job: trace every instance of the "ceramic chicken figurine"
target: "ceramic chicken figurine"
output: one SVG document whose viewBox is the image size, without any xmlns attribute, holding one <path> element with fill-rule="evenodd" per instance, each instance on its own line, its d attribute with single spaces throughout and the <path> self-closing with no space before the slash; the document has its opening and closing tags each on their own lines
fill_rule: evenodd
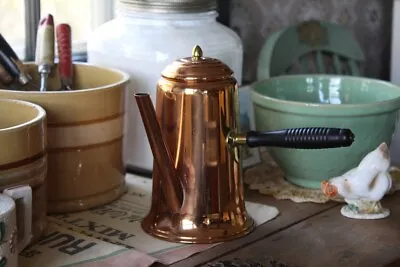
<svg viewBox="0 0 400 267">
<path fill-rule="evenodd" d="M 380 201 L 390 190 L 392 186 L 392 179 L 389 173 L 391 169 L 390 164 L 390 158 L 389 149 L 386 143 L 382 143 L 377 148 L 366 155 L 362 160 L 357 167 L 348 171 L 342 175 L 322 182 L 321 187 L 325 195 L 331 198 L 339 197 L 343 197 L 347 205 L 341 208 L 341 214 L 346 217 L 357 219 L 379 219 L 387 217 L 390 213 L 389 209 L 382 207 Z"/>
</svg>

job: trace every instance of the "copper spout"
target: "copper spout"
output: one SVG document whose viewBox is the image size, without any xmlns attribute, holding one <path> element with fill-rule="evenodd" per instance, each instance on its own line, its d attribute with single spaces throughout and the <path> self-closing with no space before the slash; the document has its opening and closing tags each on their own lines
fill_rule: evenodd
<svg viewBox="0 0 400 267">
<path fill-rule="evenodd" d="M 163 170 L 161 177 L 162 181 L 165 200 L 172 213 L 176 213 L 180 211 L 181 205 L 179 194 L 183 188 L 179 188 L 178 179 L 174 165 L 173 160 L 157 119 L 155 110 L 149 95 L 141 93 L 135 95 L 137 103 L 147 135 L 154 158 L 154 160 L 160 170 Z"/>
</svg>

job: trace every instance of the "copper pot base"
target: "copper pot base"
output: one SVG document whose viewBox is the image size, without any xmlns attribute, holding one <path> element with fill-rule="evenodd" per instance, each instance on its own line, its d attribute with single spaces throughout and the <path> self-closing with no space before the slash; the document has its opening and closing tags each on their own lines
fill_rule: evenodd
<svg viewBox="0 0 400 267">
<path fill-rule="evenodd" d="M 213 218 L 211 222 L 206 218 L 202 222 L 198 223 L 194 226 L 191 221 L 184 216 L 179 214 L 172 219 L 169 217 L 155 216 L 150 214 L 142 221 L 141 226 L 144 231 L 152 236 L 162 240 L 176 243 L 195 244 L 209 244 L 229 241 L 235 239 L 245 236 L 254 230 L 256 225 L 253 219 L 247 215 L 241 215 L 234 218 L 224 219 L 222 215 L 218 219 Z M 239 216 L 242 223 L 236 222 Z M 205 223 L 206 219 L 209 223 Z"/>
</svg>

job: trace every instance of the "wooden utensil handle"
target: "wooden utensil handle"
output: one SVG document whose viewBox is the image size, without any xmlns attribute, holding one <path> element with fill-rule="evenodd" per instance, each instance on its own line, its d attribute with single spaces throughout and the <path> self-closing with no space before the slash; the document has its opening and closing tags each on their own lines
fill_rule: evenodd
<svg viewBox="0 0 400 267">
<path fill-rule="evenodd" d="M 56 30 L 57 41 L 59 58 L 59 68 L 61 79 L 68 82 L 69 86 L 72 81 L 73 70 L 72 67 L 72 52 L 71 27 L 67 24 L 64 23 L 57 25 Z"/>
</svg>

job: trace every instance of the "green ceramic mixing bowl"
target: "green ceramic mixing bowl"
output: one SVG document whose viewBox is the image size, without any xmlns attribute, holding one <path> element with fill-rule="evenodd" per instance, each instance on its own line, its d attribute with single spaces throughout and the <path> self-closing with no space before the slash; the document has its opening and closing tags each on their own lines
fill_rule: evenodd
<svg viewBox="0 0 400 267">
<path fill-rule="evenodd" d="M 355 141 L 350 147 L 312 150 L 280 148 L 269 147 L 270 154 L 285 173 L 286 179 L 297 185 L 309 188 L 320 188 L 321 181 L 340 175 L 351 168 L 356 167 L 365 155 L 376 148 L 382 142 L 386 142 L 389 146 L 397 123 L 400 105 L 400 87 L 385 81 L 357 77 L 329 75 L 293 75 L 289 76 L 281 76 L 253 83 L 250 95 L 253 103 L 256 129 L 260 131 L 265 131 L 299 127 L 334 127 L 351 129 L 355 135 Z"/>
</svg>

